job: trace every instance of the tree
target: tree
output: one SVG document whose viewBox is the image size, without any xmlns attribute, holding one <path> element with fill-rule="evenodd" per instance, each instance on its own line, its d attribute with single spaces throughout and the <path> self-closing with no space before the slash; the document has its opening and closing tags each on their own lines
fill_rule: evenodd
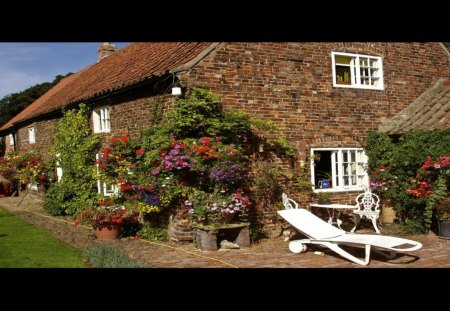
<svg viewBox="0 0 450 311">
<path fill-rule="evenodd" d="M 44 94 L 64 78 L 72 74 L 73 73 L 69 73 L 65 75 L 57 75 L 52 82 L 46 82 L 34 85 L 20 92 L 7 95 L 0 100 L 0 127 L 7 122 L 24 109 Z"/>
</svg>

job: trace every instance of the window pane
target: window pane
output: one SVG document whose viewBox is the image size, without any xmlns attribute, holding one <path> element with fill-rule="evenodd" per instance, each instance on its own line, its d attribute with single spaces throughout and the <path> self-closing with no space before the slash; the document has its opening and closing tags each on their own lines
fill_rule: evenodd
<svg viewBox="0 0 450 311">
<path fill-rule="evenodd" d="M 339 84 L 351 84 L 351 79 L 352 57 L 345 56 L 335 55 L 335 61 L 336 83 Z"/>
<path fill-rule="evenodd" d="M 349 177 L 348 176 L 344 176 L 343 178 L 344 186 L 349 186 Z"/>
<path fill-rule="evenodd" d="M 352 175 L 356 175 L 356 163 L 352 163 L 350 164 L 351 166 L 351 173 Z"/>
</svg>

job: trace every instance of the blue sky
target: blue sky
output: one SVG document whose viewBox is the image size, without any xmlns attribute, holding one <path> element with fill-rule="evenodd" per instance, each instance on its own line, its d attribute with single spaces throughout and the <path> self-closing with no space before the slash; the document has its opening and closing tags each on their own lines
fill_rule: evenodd
<svg viewBox="0 0 450 311">
<path fill-rule="evenodd" d="M 96 62 L 98 58 L 98 49 L 103 42 L 75 43 L 64 43 L 60 42 L 56 43 L 6 43 L 0 42 L 0 99 L 9 94 L 18 92 L 36 84 L 44 82 L 51 82 L 58 75 L 64 75 L 69 72 L 75 72 L 87 66 Z M 131 43 L 116 42 L 112 42 L 119 50 Z"/>
</svg>

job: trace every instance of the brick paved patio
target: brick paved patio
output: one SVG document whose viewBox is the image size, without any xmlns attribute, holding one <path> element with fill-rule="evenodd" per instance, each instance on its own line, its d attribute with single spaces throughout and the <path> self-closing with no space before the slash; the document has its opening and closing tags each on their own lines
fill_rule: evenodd
<svg viewBox="0 0 450 311">
<path fill-rule="evenodd" d="M 225 268 L 235 267 L 246 268 L 282 268 L 286 267 L 295 268 L 366 268 L 349 262 L 330 250 L 313 245 L 306 253 L 294 254 L 288 250 L 288 243 L 281 238 L 263 241 L 248 248 L 236 250 L 202 251 L 196 250 L 192 244 L 182 245 L 166 242 L 148 242 L 126 238 L 116 241 L 103 242 L 95 240 L 93 230 L 85 227 L 76 227 L 63 217 L 50 217 L 45 215 L 40 206 L 34 200 L 26 198 L 18 208 L 21 197 L 0 198 L 0 207 L 26 221 L 44 228 L 57 238 L 78 248 L 83 249 L 95 243 L 106 243 L 115 244 L 121 248 L 132 258 L 147 262 L 151 267 L 164 268 L 210 268 L 214 267 Z M 439 239 L 432 233 L 425 235 L 409 235 L 404 237 L 418 241 L 423 244 L 423 248 L 409 254 L 400 254 L 394 259 L 388 262 L 384 257 L 372 253 L 369 268 L 450 268 L 450 240 Z M 365 256 L 362 248 L 351 252 L 360 257 Z M 323 256 L 314 254 L 314 251 L 324 252 Z"/>
</svg>

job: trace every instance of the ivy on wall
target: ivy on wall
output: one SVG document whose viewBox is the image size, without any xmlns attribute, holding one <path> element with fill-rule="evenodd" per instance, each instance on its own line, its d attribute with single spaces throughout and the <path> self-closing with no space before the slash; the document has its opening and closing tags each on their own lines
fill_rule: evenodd
<svg viewBox="0 0 450 311">
<path fill-rule="evenodd" d="M 406 231 L 418 233 L 428 231 L 431 227 L 436 204 L 448 195 L 448 175 L 442 175 L 448 170 L 438 170 L 428 173 L 423 170 L 423 166 L 427 159 L 438 161 L 443 157 L 450 155 L 450 129 L 441 131 L 412 132 L 399 136 L 390 136 L 385 133 L 370 133 L 365 147 L 369 160 L 369 174 L 371 178 L 371 187 L 383 197 L 391 199 L 395 210 L 400 218 L 401 223 Z M 428 187 L 426 195 L 417 195 L 417 188 L 424 185 Z"/>
<path fill-rule="evenodd" d="M 44 200 L 44 206 L 49 213 L 53 215 L 73 215 L 89 206 L 92 206 L 96 199 L 97 193 L 97 186 L 96 181 L 93 177 L 93 166 L 95 162 L 95 151 L 98 147 L 99 141 L 99 137 L 90 135 L 90 130 L 87 117 L 88 110 L 85 104 L 81 104 L 79 109 L 75 109 L 66 111 L 63 118 L 57 123 L 55 138 L 55 143 L 51 150 L 54 159 L 54 163 L 62 169 L 63 174 L 60 182 L 53 182 L 46 193 Z"/>
</svg>

